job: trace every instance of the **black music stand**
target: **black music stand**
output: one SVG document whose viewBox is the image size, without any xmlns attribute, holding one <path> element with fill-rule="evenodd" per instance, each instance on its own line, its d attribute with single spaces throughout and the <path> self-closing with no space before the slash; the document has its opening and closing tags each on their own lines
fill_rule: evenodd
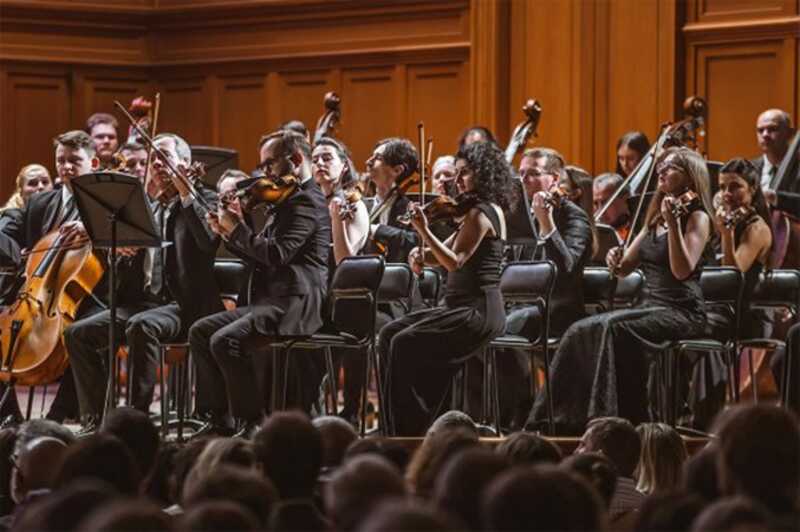
<svg viewBox="0 0 800 532">
<path fill-rule="evenodd" d="M 115 172 L 99 172 L 83 175 L 71 180 L 71 184 L 80 216 L 94 247 L 110 249 L 109 264 L 109 306 L 110 314 L 108 368 L 109 373 L 104 416 L 118 403 L 116 380 L 117 376 L 115 329 L 116 321 L 116 296 L 115 291 L 117 260 L 117 248 L 121 246 L 148 247 L 162 247 L 164 244 L 156 227 L 150 205 L 146 198 L 143 185 L 137 177 Z"/>
</svg>

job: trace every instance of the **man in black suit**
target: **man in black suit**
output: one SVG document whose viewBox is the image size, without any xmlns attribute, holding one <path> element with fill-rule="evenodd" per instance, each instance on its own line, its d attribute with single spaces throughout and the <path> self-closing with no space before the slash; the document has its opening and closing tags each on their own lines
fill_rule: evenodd
<svg viewBox="0 0 800 532">
<path fill-rule="evenodd" d="M 784 181 L 779 191 L 771 190 L 770 182 L 777 172 L 790 146 L 795 131 L 792 127 L 790 115 L 781 109 L 769 109 L 759 115 L 756 126 L 757 140 L 763 155 L 751 161 L 761 176 L 761 183 L 765 193 L 765 198 L 769 204 L 780 210 L 800 217 L 800 161 L 796 160 L 788 167 L 788 177 Z"/>
<path fill-rule="evenodd" d="M 127 345 L 132 362 L 131 387 L 131 403 L 135 408 L 147 412 L 153 397 L 159 357 L 159 343 L 175 340 L 184 336 L 190 325 L 200 318 L 221 311 L 223 307 L 214 274 L 214 258 L 220 239 L 208 226 L 205 220 L 205 211 L 182 180 L 175 178 L 171 170 L 159 157 L 154 157 L 151 168 L 151 177 L 157 190 L 162 191 L 172 185 L 177 192 L 172 198 L 152 203 L 155 220 L 164 241 L 171 243 L 163 249 L 140 249 L 123 271 L 118 289 L 119 304 L 116 317 L 117 334 Z M 64 338 L 71 357 L 85 431 L 96 430 L 103 410 L 107 370 L 102 363 L 106 357 L 110 311 L 104 311 L 73 324 L 65 330 Z M 185 140 L 175 134 L 163 133 L 155 137 L 155 144 L 181 172 L 191 165 L 191 151 Z M 206 188 L 198 180 L 194 189 L 212 206 L 216 201 L 216 193 Z"/>
<path fill-rule="evenodd" d="M 245 223 L 243 215 L 235 208 L 220 209 L 207 217 L 212 229 L 223 237 L 229 250 L 247 261 L 251 268 L 249 305 L 212 315 L 198 321 L 190 328 L 189 338 L 197 370 L 198 409 L 209 416 L 209 421 L 197 433 L 246 433 L 259 422 L 264 412 L 264 393 L 259 393 L 255 368 L 264 360 L 256 360 L 256 354 L 274 340 L 312 335 L 322 326 L 322 311 L 326 292 L 331 228 L 325 197 L 311 175 L 311 148 L 304 137 L 292 131 L 283 130 L 264 136 L 260 143 L 261 168 L 267 177 L 275 179 L 290 175 L 300 181 L 295 190 L 274 204 L 263 232 L 257 233 Z M 311 375 L 304 370 L 301 374 L 303 388 L 316 390 L 321 374 Z M 315 363 L 305 353 L 294 351 L 292 358 L 293 368 L 303 367 Z M 231 431 L 225 415 L 228 410 L 233 418 L 235 431 Z M 265 378 L 265 387 L 269 387 L 270 379 Z"/>
<path fill-rule="evenodd" d="M 509 233 L 512 225 L 533 224 L 536 237 L 536 246 L 526 258 L 541 260 L 548 259 L 556 263 L 557 275 L 550 303 L 550 333 L 558 335 L 584 314 L 584 304 L 582 286 L 583 269 L 591 258 L 593 247 L 593 231 L 591 219 L 582 208 L 565 198 L 551 202 L 550 190 L 557 184 L 564 169 L 564 159 L 557 151 L 547 148 L 533 148 L 523 153 L 519 170 L 521 181 L 520 192 L 525 195 L 517 203 L 516 211 L 509 215 Z M 528 393 L 530 389 L 522 379 L 530 378 L 530 374 L 527 353 L 518 352 L 514 363 L 511 356 L 498 358 L 504 378 L 510 381 L 501 388 L 517 397 L 508 399 L 508 408 L 518 407 L 514 415 L 519 415 L 517 422 L 524 423 L 532 400 Z M 534 340 L 539 336 L 542 319 L 538 307 L 522 306 L 511 310 L 507 318 L 507 333 L 522 336 Z M 527 212 L 521 211 L 526 204 L 530 205 L 533 218 Z"/>
<path fill-rule="evenodd" d="M 52 231 L 59 230 L 64 240 L 86 237 L 86 233 L 79 216 L 72 191 L 71 180 L 76 177 L 94 171 L 99 165 L 92 139 L 83 131 L 73 130 L 58 136 L 54 141 L 56 170 L 63 187 L 31 196 L 19 215 L 5 219 L 0 230 L 0 262 L 18 267 L 23 266 L 21 250 L 30 249 L 43 237 Z M 71 368 L 67 368 L 47 417 L 58 422 L 79 417 Z M 105 283 L 101 281 L 95 288 L 92 295 L 84 299 L 78 310 L 76 318 L 88 316 L 104 308 L 103 300 L 107 291 Z M 3 412 L 19 416 L 19 411 L 13 393 Z"/>
</svg>

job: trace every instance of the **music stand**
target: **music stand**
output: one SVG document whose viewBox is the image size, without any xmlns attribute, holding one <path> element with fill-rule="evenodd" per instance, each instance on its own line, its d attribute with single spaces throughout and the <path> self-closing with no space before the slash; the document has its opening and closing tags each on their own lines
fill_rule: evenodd
<svg viewBox="0 0 800 532">
<path fill-rule="evenodd" d="M 117 390 L 116 381 L 117 375 L 115 330 L 116 320 L 116 298 L 115 292 L 117 260 L 117 248 L 121 246 L 148 247 L 160 247 L 164 245 L 157 228 L 141 182 L 135 176 L 114 172 L 99 172 L 82 175 L 71 180 L 72 188 L 81 219 L 94 247 L 110 249 L 108 282 L 110 319 L 109 329 L 108 382 L 104 412 L 104 417 L 117 403 Z"/>
</svg>

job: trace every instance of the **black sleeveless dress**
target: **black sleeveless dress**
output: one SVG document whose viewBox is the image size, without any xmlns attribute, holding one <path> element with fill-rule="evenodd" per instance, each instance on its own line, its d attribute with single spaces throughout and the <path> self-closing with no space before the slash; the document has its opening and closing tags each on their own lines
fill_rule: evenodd
<svg viewBox="0 0 800 532">
<path fill-rule="evenodd" d="M 503 300 L 498 287 L 504 243 L 500 237 L 486 235 L 466 263 L 459 270 L 449 273 L 444 298 L 444 306 L 416 311 L 391 322 L 382 329 L 379 336 L 378 349 L 385 371 L 387 408 L 397 436 L 417 436 L 422 434 L 441 411 L 447 396 L 450 380 L 465 360 L 480 353 L 487 342 L 503 333 L 505 326 L 505 314 Z M 479 203 L 476 207 L 491 220 L 496 236 L 501 234 L 501 224 L 495 208 L 490 203 Z"/>
<path fill-rule="evenodd" d="M 575 323 L 567 329 L 551 362 L 551 387 L 556 427 L 559 434 L 580 434 L 590 419 L 607 416 L 625 417 L 635 424 L 649 419 L 647 385 L 651 355 L 661 353 L 666 345 L 677 338 L 688 339 L 702 336 L 706 325 L 705 308 L 699 281 L 702 264 L 701 259 L 688 279 L 680 280 L 673 275 L 669 266 L 668 232 L 658 235 L 654 228 L 647 235 L 639 248 L 640 268 L 646 276 L 645 296 L 637 308 L 621 310 L 591 316 Z M 536 430 L 547 428 L 546 400 L 543 390 L 537 398 L 528 420 L 527 428 Z M 681 221 L 681 230 L 685 231 L 687 217 Z"/>
</svg>

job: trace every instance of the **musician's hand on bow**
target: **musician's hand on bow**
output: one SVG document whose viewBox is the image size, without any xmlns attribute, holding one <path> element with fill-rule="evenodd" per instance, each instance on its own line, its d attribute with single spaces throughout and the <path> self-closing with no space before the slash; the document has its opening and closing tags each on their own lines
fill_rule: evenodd
<svg viewBox="0 0 800 532">
<path fill-rule="evenodd" d="M 419 247 L 415 247 L 409 252 L 408 259 L 408 263 L 413 272 L 417 275 L 422 275 L 424 268 L 424 257 L 422 251 Z"/>
<path fill-rule="evenodd" d="M 615 246 L 610 249 L 607 253 L 605 260 L 608 267 L 612 273 L 618 271 L 622 262 L 624 256 L 624 252 L 622 246 Z"/>
<path fill-rule="evenodd" d="M 208 225 L 212 232 L 220 236 L 227 237 L 220 223 L 219 218 L 216 212 L 208 212 L 206 215 L 206 221 Z"/>
<path fill-rule="evenodd" d="M 84 224 L 80 221 L 65 222 L 60 228 L 59 231 L 66 242 L 69 242 L 88 237 L 85 229 Z"/>
<path fill-rule="evenodd" d="M 191 191 L 187 185 L 188 181 L 189 180 L 180 178 L 174 174 L 171 174 L 171 178 L 176 190 L 177 190 L 181 200 L 183 200 L 191 195 Z M 188 172 L 188 169 L 186 165 L 182 163 L 178 163 L 176 166 L 177 170 L 184 176 L 186 176 Z"/>
<path fill-rule="evenodd" d="M 661 206 L 661 216 L 669 228 L 673 228 L 677 226 L 678 221 L 674 214 L 675 207 L 679 202 L 678 198 L 671 196 L 666 196 L 662 199 Z"/>
<path fill-rule="evenodd" d="M 417 232 L 421 234 L 425 232 L 428 226 L 428 221 L 421 205 L 411 201 L 408 206 L 409 213 L 411 211 L 410 223 Z"/>
<path fill-rule="evenodd" d="M 344 202 L 343 202 L 342 198 L 337 197 L 333 197 L 330 201 L 328 205 L 329 213 L 332 221 L 340 222 L 342 218 L 341 210 Z"/>
<path fill-rule="evenodd" d="M 216 215 L 217 221 L 222 232 L 222 236 L 227 237 L 232 233 L 239 224 L 243 222 L 243 218 L 240 213 L 238 213 L 230 209 L 224 208 L 220 206 L 217 211 Z"/>
</svg>

